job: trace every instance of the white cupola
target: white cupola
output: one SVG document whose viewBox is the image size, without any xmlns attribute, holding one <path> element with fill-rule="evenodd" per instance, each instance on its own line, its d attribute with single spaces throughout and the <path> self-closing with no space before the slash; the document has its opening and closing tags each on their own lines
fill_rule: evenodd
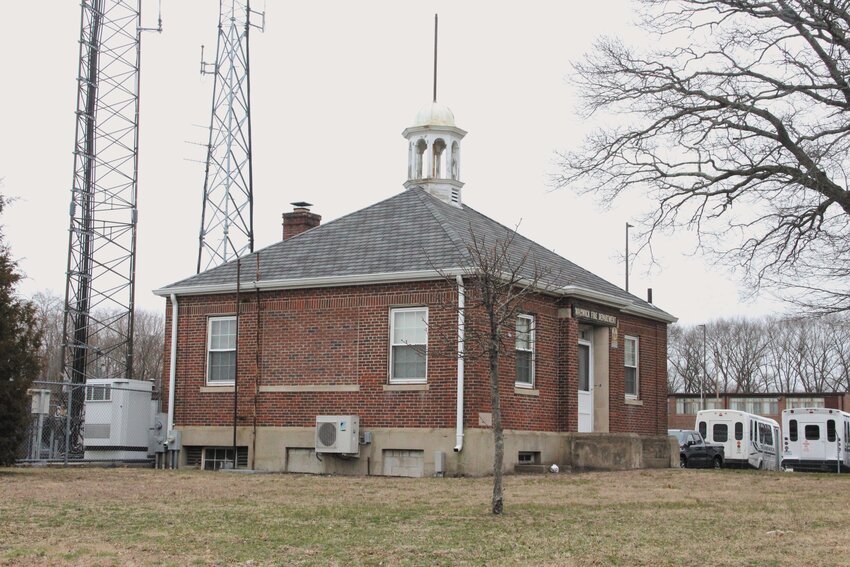
<svg viewBox="0 0 850 567">
<path fill-rule="evenodd" d="M 461 154 L 460 143 L 467 132 L 456 126 L 453 113 L 448 107 L 435 101 L 422 107 L 417 114 L 414 125 L 405 129 L 402 133 L 409 143 L 408 178 L 404 185 L 406 189 L 421 187 L 434 196 L 456 206 L 461 207 L 461 190 L 464 184 L 460 180 L 460 160 Z"/>
</svg>

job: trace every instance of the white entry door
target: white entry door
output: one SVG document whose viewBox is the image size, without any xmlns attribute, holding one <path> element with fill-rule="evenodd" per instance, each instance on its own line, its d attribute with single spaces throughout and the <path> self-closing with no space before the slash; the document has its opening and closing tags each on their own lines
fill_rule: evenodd
<svg viewBox="0 0 850 567">
<path fill-rule="evenodd" d="M 593 380 L 592 358 L 591 343 L 588 341 L 580 340 L 578 346 L 578 432 L 593 432 L 593 393 L 594 389 Z"/>
</svg>

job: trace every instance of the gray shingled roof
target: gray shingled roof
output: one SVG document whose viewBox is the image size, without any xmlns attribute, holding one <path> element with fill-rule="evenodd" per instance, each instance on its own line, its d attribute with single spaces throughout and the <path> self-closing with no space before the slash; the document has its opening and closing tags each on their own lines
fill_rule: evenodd
<svg viewBox="0 0 850 567">
<path fill-rule="evenodd" d="M 466 206 L 460 208 L 441 201 L 417 187 L 278 243 L 243 258 L 242 284 L 252 284 L 255 276 L 255 255 L 260 253 L 260 282 L 384 274 L 463 268 L 472 266 L 467 247 L 473 231 L 479 240 L 490 243 L 502 240 L 513 230 Z M 574 286 L 610 295 L 636 306 L 669 317 L 665 312 L 519 234 L 514 235 L 509 253 L 515 259 L 528 255 L 527 266 L 532 269 L 532 264 L 542 265 L 558 287 Z M 236 265 L 235 260 L 167 286 L 158 292 L 165 294 L 171 289 L 186 293 L 187 288 L 235 285 Z"/>
</svg>

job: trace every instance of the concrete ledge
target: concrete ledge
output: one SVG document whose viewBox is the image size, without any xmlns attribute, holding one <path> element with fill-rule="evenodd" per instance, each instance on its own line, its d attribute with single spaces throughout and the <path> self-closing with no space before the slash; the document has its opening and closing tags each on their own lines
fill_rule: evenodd
<svg viewBox="0 0 850 567">
<path fill-rule="evenodd" d="M 427 384 L 383 384 L 383 391 L 429 391 L 429 385 Z"/>
<path fill-rule="evenodd" d="M 291 393 L 304 392 L 356 392 L 360 391 L 360 386 L 356 384 L 352 385 L 343 384 L 331 385 L 314 384 L 312 385 L 282 385 L 260 386 L 259 392 L 287 392 Z"/>
<path fill-rule="evenodd" d="M 515 395 L 534 396 L 539 396 L 539 390 L 535 389 L 519 387 L 515 386 L 514 391 Z"/>
<path fill-rule="evenodd" d="M 626 470 L 648 468 L 669 468 L 673 460 L 671 438 L 663 435 L 640 435 L 633 433 L 566 433 L 566 463 L 574 470 Z"/>
<path fill-rule="evenodd" d="M 625 398 L 623 402 L 627 405 L 639 406 L 643 406 L 644 404 L 643 400 L 631 398 Z"/>
<path fill-rule="evenodd" d="M 233 393 L 235 390 L 234 386 L 201 386 L 199 391 L 202 393 Z"/>
</svg>

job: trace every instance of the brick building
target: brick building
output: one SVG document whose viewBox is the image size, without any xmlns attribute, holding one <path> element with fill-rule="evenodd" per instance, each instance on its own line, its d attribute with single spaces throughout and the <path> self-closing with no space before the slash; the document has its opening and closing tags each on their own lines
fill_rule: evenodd
<svg viewBox="0 0 850 567">
<path fill-rule="evenodd" d="M 730 409 L 744 411 L 773 419 L 781 423 L 781 412 L 785 409 L 808 407 L 830 408 L 845 411 L 850 410 L 850 393 L 840 392 L 807 393 L 801 392 L 761 393 L 724 393 L 716 394 L 712 392 L 706 394 L 703 402 L 698 394 L 673 393 L 668 395 L 668 420 L 670 429 L 694 429 L 696 414 L 703 404 L 705 409 Z"/>
<path fill-rule="evenodd" d="M 230 262 L 155 291 L 166 299 L 165 381 L 172 385 L 169 425 L 181 433 L 180 464 L 215 468 L 233 459 L 234 428 L 239 465 L 264 470 L 410 475 L 486 474 L 492 465 L 491 407 L 486 361 L 458 355 L 459 337 L 481 321 L 481 313 L 457 308 L 471 280 L 470 238 L 501 242 L 514 232 L 461 203 L 460 143 L 464 136 L 447 107 L 434 103 L 422 108 L 414 126 L 403 131 L 409 143 L 408 179 L 402 193 L 326 224 L 302 202 L 284 216 L 283 241 L 241 259 L 241 278 L 237 287 L 237 262 Z M 518 234 L 510 239 L 510 256 L 544 267 L 551 280 L 524 304 L 515 324 L 514 349 L 499 365 L 507 470 L 521 463 L 557 463 L 580 466 L 607 466 L 593 457 L 593 448 L 608 444 L 612 468 L 667 464 L 666 332 L 672 316 Z M 358 416 L 360 444 L 358 456 L 315 454 L 317 416 Z"/>
</svg>

